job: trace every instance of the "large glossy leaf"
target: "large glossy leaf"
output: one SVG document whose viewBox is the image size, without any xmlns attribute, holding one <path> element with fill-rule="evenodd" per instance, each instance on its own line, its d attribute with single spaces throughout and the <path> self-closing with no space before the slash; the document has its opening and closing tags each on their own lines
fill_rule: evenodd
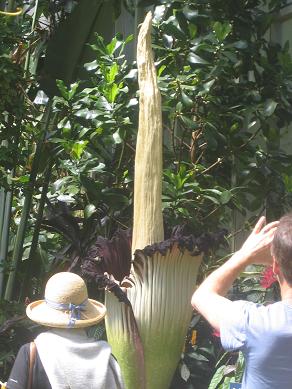
<svg viewBox="0 0 292 389">
<path fill-rule="evenodd" d="M 216 36 L 219 41 L 223 41 L 230 33 L 232 29 L 232 28 L 231 24 L 227 23 L 225 23 L 215 22 L 213 26 L 214 30 Z"/>
<path fill-rule="evenodd" d="M 188 56 L 188 59 L 189 63 L 199 65 L 203 65 L 208 63 L 208 62 L 199 56 L 191 52 L 190 52 Z"/>
</svg>

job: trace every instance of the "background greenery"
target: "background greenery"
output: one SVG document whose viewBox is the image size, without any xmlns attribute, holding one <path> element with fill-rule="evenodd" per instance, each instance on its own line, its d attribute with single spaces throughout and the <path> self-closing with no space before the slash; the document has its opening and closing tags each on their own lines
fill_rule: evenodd
<svg viewBox="0 0 292 389">
<path fill-rule="evenodd" d="M 118 228 L 125 230 L 132 225 L 133 175 L 139 94 L 135 61 L 131 63 L 128 47 L 135 45 L 135 36 L 124 36 L 114 33 L 114 21 L 119 15 L 120 7 L 126 7 L 136 26 L 143 15 L 143 7 L 152 7 L 154 13 L 153 44 L 163 105 L 164 147 L 163 204 L 167 236 L 177 226 L 197 235 L 208 232 L 216 232 L 231 225 L 235 212 L 241 213 L 247 222 L 241 229 L 248 229 L 253 215 L 265 212 L 270 220 L 279 217 L 291 204 L 291 157 L 280 148 L 281 137 L 291 121 L 292 83 L 292 67 L 288 43 L 283 47 L 269 40 L 269 31 L 277 14 L 287 2 L 274 0 L 250 1 L 237 0 L 146 1 L 40 1 L 26 3 L 10 1 L 3 9 L 14 10 L 16 6 L 24 7 L 22 15 L 17 17 L 0 16 L 0 168 L 0 256 L 1 334 L 0 377 L 7 375 L 15 351 L 37 328 L 27 331 L 25 324 L 5 321 L 24 311 L 25 298 L 34 299 L 41 295 L 46 281 L 53 272 L 74 266 L 78 268 L 86 256 L 93 255 L 97 236 L 111 239 Z M 184 355 L 174 380 L 174 388 L 207 388 L 216 367 L 223 365 L 218 362 L 222 354 L 219 342 L 205 322 L 195 315 L 191 324 Z M 247 285 L 256 300 L 265 292 L 258 284 L 259 272 L 241 279 L 236 292 Z M 201 278 L 221 263 L 226 253 L 222 249 L 206 256 L 202 267 Z M 197 342 L 192 341 L 196 330 Z"/>
</svg>

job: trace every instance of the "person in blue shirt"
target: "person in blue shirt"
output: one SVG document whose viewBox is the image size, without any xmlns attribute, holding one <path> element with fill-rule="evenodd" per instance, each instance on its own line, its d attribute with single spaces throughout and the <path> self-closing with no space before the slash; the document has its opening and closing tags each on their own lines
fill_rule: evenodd
<svg viewBox="0 0 292 389">
<path fill-rule="evenodd" d="M 279 388 L 292 389 L 292 214 L 287 214 L 278 221 L 267 224 L 265 218 L 261 217 L 240 250 L 235 253 L 228 261 L 207 277 L 194 293 L 192 299 L 192 306 L 203 315 L 216 330 L 220 331 L 222 345 L 227 350 L 241 350 L 244 355 L 246 364 L 242 384 L 242 389 L 270 389 Z M 272 265 L 273 271 L 279 282 L 281 293 L 281 301 L 266 306 L 245 301 L 230 301 L 225 296 L 235 280 L 244 269 L 250 264 L 257 264 Z"/>
</svg>

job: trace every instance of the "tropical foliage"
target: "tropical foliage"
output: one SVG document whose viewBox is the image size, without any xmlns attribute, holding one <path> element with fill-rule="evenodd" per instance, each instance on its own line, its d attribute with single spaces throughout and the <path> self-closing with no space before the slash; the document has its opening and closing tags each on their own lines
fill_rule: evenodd
<svg viewBox="0 0 292 389">
<path fill-rule="evenodd" d="M 98 276 L 107 270 L 120 280 L 129 273 L 130 255 L 126 255 L 126 265 L 117 253 L 118 241 L 123 240 L 123 254 L 130 251 L 130 233 L 123 232 L 120 240 L 115 234 L 118 228 L 125 230 L 132 226 L 134 163 L 139 101 L 136 64 L 127 61 L 125 49 L 135 37 L 124 37 L 114 33 L 114 21 L 122 6 L 122 1 L 38 1 L 27 3 L 20 1 L 16 4 L 24 9 L 18 17 L 0 16 L 0 142 L 0 232 L 0 291 L 3 299 L 1 322 L 24 310 L 24 297 L 35 298 L 41 295 L 45 281 L 53 271 L 70 268 L 80 272 L 80 266 L 86 259 L 99 264 Z M 280 141 L 291 118 L 292 68 L 288 44 L 283 47 L 269 40 L 268 33 L 280 9 L 287 3 L 282 0 L 257 1 L 148 0 L 123 2 L 137 24 L 143 6 L 152 6 L 154 18 L 152 41 L 162 100 L 164 137 L 163 182 L 163 211 L 166 237 L 170 236 L 174 228 L 187 234 L 218 231 L 229 224 L 236 212 L 244 214 L 267 212 L 269 219 L 278 217 L 291 203 L 290 157 L 280 147 Z M 210 380 L 221 351 L 210 329 L 195 318 L 190 329 L 184 355 L 174 381 L 183 387 L 193 388 L 200 379 L 205 388 Z M 5 327 L 2 360 L 6 363 L 18 346 L 12 331 Z M 221 262 L 217 258 L 225 254 L 223 250 L 209 253 L 202 265 L 201 278 Z M 246 297 L 245 289 L 251 287 L 256 297 L 258 284 L 249 275 L 239 283 L 237 292 Z M 198 331 L 198 343 L 190 343 L 194 329 Z M 5 11 L 14 11 L 17 5 L 11 0 Z M 97 293 L 93 282 L 90 293 Z"/>
</svg>

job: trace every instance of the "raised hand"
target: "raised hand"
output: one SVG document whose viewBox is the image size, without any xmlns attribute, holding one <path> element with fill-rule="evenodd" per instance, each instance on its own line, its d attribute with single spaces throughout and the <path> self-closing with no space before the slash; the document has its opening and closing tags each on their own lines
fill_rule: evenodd
<svg viewBox="0 0 292 389">
<path fill-rule="evenodd" d="M 255 226 L 252 232 L 247 239 L 240 250 L 241 254 L 247 258 L 248 264 L 261 264 L 268 265 L 272 264 L 272 258 L 270 250 L 271 243 L 273 239 L 276 230 L 279 224 L 279 221 L 275 221 L 268 224 L 266 224 L 266 219 L 263 215 L 258 221 Z"/>
</svg>

